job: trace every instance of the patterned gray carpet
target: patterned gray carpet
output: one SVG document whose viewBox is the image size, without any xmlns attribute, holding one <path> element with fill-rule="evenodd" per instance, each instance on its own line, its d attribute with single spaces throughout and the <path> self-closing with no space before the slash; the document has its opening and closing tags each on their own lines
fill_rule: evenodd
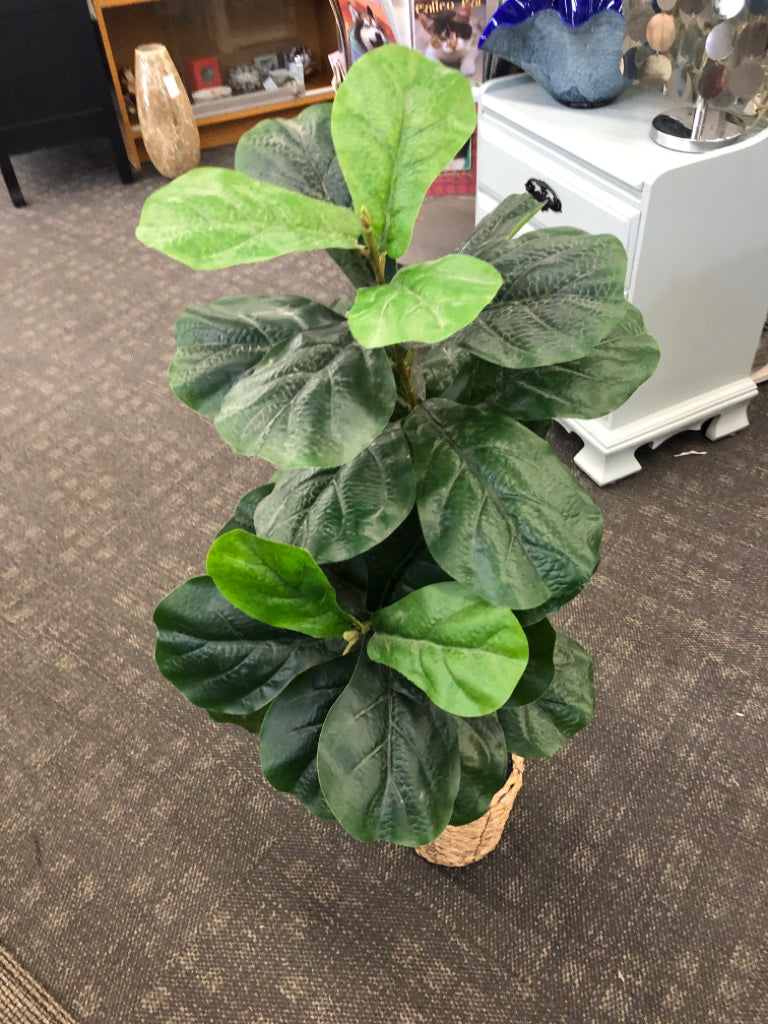
<svg viewBox="0 0 768 1024">
<path fill-rule="evenodd" d="M 31 206 L 17 211 L 0 195 L 1 468 L 0 735 L 0 1018 L 14 1024 L 13 970 L 22 969 L 61 1007 L 28 1019 L 115 1024 L 761 1024 L 768 1020 L 766 708 L 766 564 L 768 393 L 752 404 L 750 429 L 714 444 L 688 433 L 641 457 L 643 473 L 595 494 L 608 522 L 603 565 L 593 584 L 559 620 L 596 658 L 599 704 L 595 722 L 552 760 L 531 764 L 503 843 L 487 861 L 458 873 L 430 866 L 405 849 L 359 845 L 329 823 L 320 823 L 262 783 L 254 741 L 234 727 L 215 726 L 160 677 L 153 663 L 152 607 L 184 575 L 200 571 L 209 542 L 242 493 L 264 478 L 265 467 L 231 453 L 208 426 L 171 396 L 165 382 L 174 318 L 186 304 L 244 291 L 300 291 L 329 301 L 344 285 L 324 256 L 289 258 L 261 267 L 197 274 L 140 247 L 132 238 L 142 201 L 160 180 L 148 171 L 131 187 L 120 185 L 101 143 L 22 157 L 15 164 Z M 579 443 L 560 433 L 556 442 L 567 461 Z M 208 163 L 232 160 L 227 150 L 205 156 Z"/>
</svg>

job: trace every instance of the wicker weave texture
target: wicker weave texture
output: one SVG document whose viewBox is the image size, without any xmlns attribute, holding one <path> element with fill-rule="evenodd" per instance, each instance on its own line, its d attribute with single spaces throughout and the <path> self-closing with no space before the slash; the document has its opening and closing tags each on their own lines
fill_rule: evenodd
<svg viewBox="0 0 768 1024">
<path fill-rule="evenodd" d="M 516 797 L 522 785 L 524 762 L 522 758 L 512 754 L 512 767 L 504 786 L 495 794 L 488 812 L 477 820 L 461 826 L 448 826 L 432 843 L 416 848 L 418 854 L 431 863 L 451 867 L 464 867 L 480 860 L 495 849 L 499 842 Z"/>
</svg>

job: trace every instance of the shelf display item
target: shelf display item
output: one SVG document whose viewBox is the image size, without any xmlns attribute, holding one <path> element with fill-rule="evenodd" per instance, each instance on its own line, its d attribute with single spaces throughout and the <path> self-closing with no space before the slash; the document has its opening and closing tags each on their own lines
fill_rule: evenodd
<svg viewBox="0 0 768 1024">
<path fill-rule="evenodd" d="M 648 90 L 663 90 L 669 97 L 684 104 L 653 119 L 651 137 L 662 146 L 685 152 L 700 152 L 737 142 L 748 128 L 765 126 L 768 109 L 768 0 L 659 0 L 625 0 L 626 34 L 622 64 L 624 76 Z"/>
<path fill-rule="evenodd" d="M 221 75 L 218 60 L 214 57 L 202 57 L 187 62 L 187 81 L 191 92 L 213 89 L 222 85 Z"/>
<path fill-rule="evenodd" d="M 485 2 L 457 3 L 453 0 L 415 0 L 413 7 L 413 32 L 414 48 L 428 57 L 460 71 L 472 82 L 482 82 L 482 57 L 478 49 L 481 36 L 486 24 L 490 5 Z"/>
<path fill-rule="evenodd" d="M 135 48 L 135 81 L 137 112 L 146 151 L 155 168 L 165 177 L 175 178 L 198 165 L 200 158 L 200 140 L 196 122 L 188 95 L 166 47 L 158 43 L 147 43 Z"/>
<path fill-rule="evenodd" d="M 602 106 L 615 100 L 629 83 L 621 71 L 622 44 L 626 29 L 619 0 L 507 0 L 490 19 L 480 39 L 481 50 L 510 62 L 526 71 L 559 102 L 567 106 L 585 108 Z"/>
<path fill-rule="evenodd" d="M 338 0 L 339 6 L 344 27 L 344 37 L 347 67 L 366 53 L 383 45 L 397 42 L 394 26 L 394 13 L 389 3 L 385 4 L 375 0 L 365 3 L 361 0 Z"/>
</svg>

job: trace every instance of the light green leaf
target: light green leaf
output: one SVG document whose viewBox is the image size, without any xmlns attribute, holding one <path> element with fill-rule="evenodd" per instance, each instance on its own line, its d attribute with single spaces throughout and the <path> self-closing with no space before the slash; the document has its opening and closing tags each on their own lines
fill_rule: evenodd
<svg viewBox="0 0 768 1024">
<path fill-rule="evenodd" d="M 259 535 L 305 548 L 320 562 L 336 562 L 353 557 L 381 542 L 401 524 L 415 503 L 416 483 L 409 449 L 400 424 L 389 425 L 363 452 L 338 469 L 284 471 L 272 493 L 255 508 L 255 530 Z"/>
<path fill-rule="evenodd" d="M 442 340 L 471 322 L 493 297 L 502 282 L 498 271 L 490 264 L 472 257 L 452 254 L 430 262 L 410 265 L 400 269 L 389 284 L 360 289 L 349 314 L 349 328 L 362 346 L 377 348 L 409 341 L 431 344 Z"/>
<path fill-rule="evenodd" d="M 258 710 L 264 707 L 304 669 L 332 658 L 338 653 L 338 643 L 333 649 L 326 640 L 313 639 L 295 632 L 276 628 L 255 620 L 232 605 L 216 587 L 210 577 L 202 576 L 188 580 L 173 591 L 160 603 L 153 615 L 158 633 L 155 655 L 159 669 L 192 703 L 204 708 L 218 721 L 234 721 L 246 728 L 258 730 Z"/>
<path fill-rule="evenodd" d="M 508 240 L 517 232 L 519 228 L 541 209 L 544 205 L 527 192 L 522 194 L 515 194 L 505 197 L 493 210 L 480 220 L 467 240 L 457 251 L 471 255 L 476 255 L 484 250 L 491 243 Z"/>
<path fill-rule="evenodd" d="M 394 668 L 423 690 L 438 707 L 458 716 L 481 716 L 496 710 L 507 701 L 528 661 L 528 648 L 524 633 L 511 611 L 488 604 L 456 582 L 445 582 L 423 587 L 397 602 L 374 613 L 371 619 L 375 632 L 367 647 L 370 659 Z"/>
<path fill-rule="evenodd" d="M 460 826 L 476 820 L 486 813 L 496 792 L 504 785 L 508 772 L 508 755 L 505 737 L 497 716 L 493 714 L 484 717 L 466 718 L 454 716 L 453 720 L 457 730 L 461 771 L 460 783 L 453 810 L 450 825 Z"/>
<path fill-rule="evenodd" d="M 654 371 L 659 359 L 658 345 L 645 331 L 642 315 L 627 302 L 622 320 L 585 356 L 577 361 L 513 371 L 476 360 L 461 398 L 462 402 L 473 403 L 481 400 L 486 407 L 525 420 L 572 417 L 593 418 L 607 414 L 622 405 Z"/>
<path fill-rule="evenodd" d="M 237 608 L 253 618 L 278 628 L 289 629 L 318 638 L 340 637 L 355 621 L 338 606 L 334 591 L 321 569 L 306 551 L 259 537 L 241 530 L 235 530 L 217 537 L 208 553 L 207 571 L 222 594 Z"/>
<path fill-rule="evenodd" d="M 362 349 L 350 334 L 346 321 L 339 320 L 329 327 L 301 332 L 291 341 L 274 346 L 251 373 L 236 381 L 225 396 L 214 422 L 221 435 L 235 450 L 247 455 L 258 455 L 283 468 L 332 468 L 350 461 L 378 436 L 388 422 L 396 401 L 395 381 L 387 355 L 383 351 Z"/>
<path fill-rule="evenodd" d="M 191 307 L 185 310 L 177 321 L 175 333 L 177 351 L 169 371 L 170 387 L 181 400 L 204 416 L 214 417 L 231 388 L 254 368 L 274 345 L 290 341 L 308 329 L 343 324 L 344 317 L 323 305 L 297 295 L 269 296 L 244 296 L 226 298 L 210 304 Z"/>
<path fill-rule="evenodd" d="M 332 133 L 336 152 L 357 212 L 364 206 L 369 210 L 378 248 L 396 259 L 404 254 L 410 242 L 416 218 L 429 185 L 455 155 L 472 132 L 477 121 L 471 87 L 463 75 L 404 46 L 390 45 L 371 51 L 352 65 L 336 96 L 332 113 Z"/>
<path fill-rule="evenodd" d="M 271 705 L 261 729 L 260 754 L 262 768 L 267 781 L 278 790 L 292 794 L 317 816 L 328 818 L 333 817 L 320 789 L 317 772 L 317 749 L 321 729 L 330 708 L 344 690 L 355 668 L 357 659 L 346 655 L 313 667 L 295 678 Z"/>
<path fill-rule="evenodd" d="M 566 227 L 532 231 L 508 242 L 492 241 L 478 248 L 474 255 L 489 261 L 501 272 L 503 283 L 493 302 L 482 311 L 474 323 L 454 335 L 453 340 L 488 362 L 512 368 L 528 368 L 578 359 L 587 354 L 625 315 L 624 283 L 626 274 L 626 253 L 620 241 L 611 235 L 594 235 Z"/>
<path fill-rule="evenodd" d="M 355 249 L 359 245 L 360 225 L 359 216 L 349 209 L 324 202 L 263 182 L 255 181 L 237 171 L 206 167 L 190 171 L 152 193 L 145 202 L 136 235 L 140 241 L 195 269 L 215 269 L 265 260 L 288 253 L 333 247 Z"/>
<path fill-rule="evenodd" d="M 329 710 L 321 731 L 317 754 L 318 775 L 322 792 L 333 814 L 345 830 L 361 841 L 385 840 L 411 847 L 431 842 L 449 823 L 459 783 L 459 757 L 455 726 L 451 717 L 431 703 L 421 692 L 391 669 L 375 664 L 362 655 L 347 687 Z"/>
<path fill-rule="evenodd" d="M 599 510 L 569 470 L 560 463 L 546 441 L 507 417 L 433 398 L 419 405 L 403 423 L 411 445 L 418 484 L 417 505 L 425 539 L 434 558 L 453 578 L 472 587 L 491 603 L 520 610 L 543 606 L 552 611 L 579 593 L 597 568 L 602 524 Z"/>
<path fill-rule="evenodd" d="M 504 731 L 509 751 L 525 758 L 538 758 L 552 755 L 570 738 L 590 721 L 594 712 L 593 665 L 588 653 L 577 643 L 563 634 L 558 633 L 554 653 L 555 672 L 553 680 L 546 692 L 535 701 L 520 707 L 507 706 L 499 710 L 498 719 Z"/>
</svg>

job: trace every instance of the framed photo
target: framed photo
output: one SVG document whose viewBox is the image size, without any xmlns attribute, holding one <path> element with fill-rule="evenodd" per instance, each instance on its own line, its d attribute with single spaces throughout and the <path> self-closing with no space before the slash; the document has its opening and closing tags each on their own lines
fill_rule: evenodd
<svg viewBox="0 0 768 1024">
<path fill-rule="evenodd" d="M 279 59 L 277 53 L 266 53 L 254 57 L 253 61 L 253 65 L 259 72 L 264 79 L 271 71 L 279 69 L 280 65 Z"/>
<path fill-rule="evenodd" d="M 222 82 L 218 62 L 215 57 L 203 57 L 187 61 L 187 75 L 190 91 L 194 92 L 221 86 Z"/>
</svg>

